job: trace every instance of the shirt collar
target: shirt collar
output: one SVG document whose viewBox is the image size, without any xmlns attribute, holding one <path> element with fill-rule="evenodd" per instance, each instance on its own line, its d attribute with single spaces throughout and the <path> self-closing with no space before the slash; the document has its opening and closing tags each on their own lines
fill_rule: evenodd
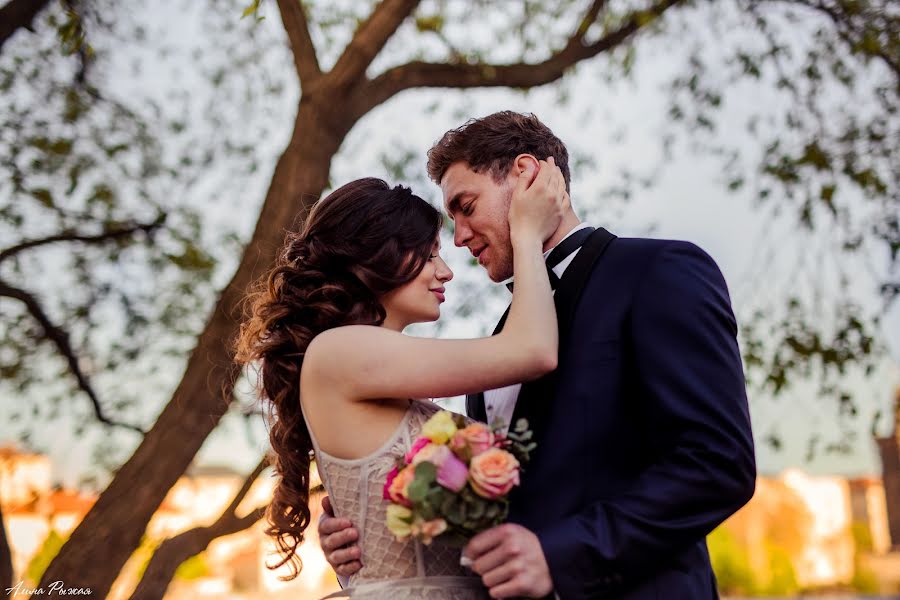
<svg viewBox="0 0 900 600">
<path fill-rule="evenodd" d="M 542 254 L 545 260 L 557 245 L 579 230 L 584 229 L 591 226 L 587 223 L 582 222 L 571 230 L 552 247 Z M 559 277 L 562 274 L 569 263 L 565 258 L 560 263 L 554 270 Z M 511 277 L 499 283 L 502 285 L 506 285 L 514 281 L 514 277 Z M 577 249 L 571 253 L 574 254 L 579 249 Z M 561 272 L 556 271 L 561 269 L 559 268 L 562 267 Z"/>
</svg>

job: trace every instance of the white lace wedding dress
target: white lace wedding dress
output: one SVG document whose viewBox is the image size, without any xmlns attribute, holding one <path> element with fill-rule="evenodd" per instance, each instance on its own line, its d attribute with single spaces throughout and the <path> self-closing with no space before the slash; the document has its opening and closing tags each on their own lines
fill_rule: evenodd
<svg viewBox="0 0 900 600">
<path fill-rule="evenodd" d="M 387 476 L 399 457 L 404 456 L 428 419 L 442 408 L 430 402 L 412 401 L 396 431 L 382 447 L 367 457 L 353 460 L 336 458 L 321 450 L 312 434 L 318 469 L 337 516 L 349 519 L 358 530 L 363 568 L 351 577 L 347 588 L 325 598 L 346 598 L 370 600 L 482 600 L 490 597 L 478 576 L 459 564 L 461 548 L 443 544 L 440 536 L 427 546 L 415 540 L 397 541 L 387 528 L 385 511 L 389 501 L 383 499 L 383 487 Z"/>
</svg>

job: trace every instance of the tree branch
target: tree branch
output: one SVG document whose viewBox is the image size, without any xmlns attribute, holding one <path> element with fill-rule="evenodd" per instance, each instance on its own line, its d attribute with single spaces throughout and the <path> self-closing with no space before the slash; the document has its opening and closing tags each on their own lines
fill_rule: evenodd
<svg viewBox="0 0 900 600">
<path fill-rule="evenodd" d="M 5 43 L 17 30 L 23 28 L 33 32 L 32 23 L 37 14 L 49 4 L 49 0 L 11 0 L 0 8 L 0 50 Z"/>
<path fill-rule="evenodd" d="M 572 44 L 575 40 L 582 41 L 587 32 L 597 19 L 601 10 L 605 7 L 609 0 L 594 0 L 594 1 L 580 22 L 579 26 L 575 33 L 570 37 L 569 44 Z"/>
<path fill-rule="evenodd" d="M 102 423 L 111 426 L 123 428 L 143 434 L 147 433 L 138 426 L 115 421 L 107 417 L 104 413 L 98 397 L 85 374 L 80 367 L 76 356 L 70 345 L 68 333 L 52 322 L 35 296 L 25 290 L 10 285 L 0 279 L 0 297 L 7 297 L 21 301 L 26 307 L 28 311 L 44 330 L 44 337 L 53 343 L 59 352 L 66 360 L 71 371 L 75 377 L 79 387 L 89 398 L 92 404 L 96 418 Z"/>
<path fill-rule="evenodd" d="M 852 15 L 839 13 L 834 7 L 828 6 L 820 2 L 814 2 L 806 0 L 799 0 L 800 4 L 826 15 L 833 23 L 839 36 L 851 49 L 858 48 L 860 40 L 854 38 L 853 34 L 862 37 L 865 32 L 860 32 L 854 25 Z M 900 61 L 883 50 L 883 49 L 869 51 L 864 53 L 881 59 L 888 68 L 892 70 L 895 76 L 900 78 Z M 877 15 L 885 19 L 895 19 L 898 17 L 888 14 Z M 864 22 L 870 22 L 869 18 L 874 15 L 870 14 L 861 16 Z M 897 22 L 894 27 L 887 26 L 888 31 L 896 31 Z"/>
<path fill-rule="evenodd" d="M 277 0 L 283 23 L 288 35 L 297 73 L 302 85 L 306 87 L 315 82 L 322 75 L 315 48 L 311 38 L 308 21 L 301 0 Z"/>
<path fill-rule="evenodd" d="M 260 461 L 255 468 L 246 478 L 242 486 L 233 499 L 229 506 L 222 514 L 235 514 L 238 507 L 245 497 L 256 480 L 262 472 L 269 464 L 269 456 L 264 456 Z"/>
<path fill-rule="evenodd" d="M 261 473 L 268 465 L 268 458 L 264 457 L 251 474 L 249 474 L 229 505 L 212 525 L 190 529 L 163 541 L 153 555 L 142 578 L 129 600 L 161 600 L 179 565 L 189 558 L 205 550 L 213 539 L 241 531 L 253 525 L 265 514 L 266 506 L 258 507 L 243 517 L 238 517 L 235 511 Z"/>
<path fill-rule="evenodd" d="M 336 86 L 341 87 L 352 83 L 363 77 L 366 69 L 405 19 L 411 14 L 418 4 L 420 0 L 382 0 L 366 21 L 361 24 L 328 76 Z"/>
<path fill-rule="evenodd" d="M 502 87 L 527 88 L 546 84 L 558 79 L 574 64 L 621 45 L 637 32 L 671 8 L 686 0 L 661 0 L 646 10 L 636 12 L 618 28 L 609 32 L 591 44 L 584 44 L 584 37 L 590 25 L 588 20 L 592 15 L 595 19 L 606 2 L 596 0 L 588 10 L 564 48 L 541 63 L 519 63 L 498 65 L 486 64 L 464 64 L 430 63 L 415 61 L 389 69 L 370 82 L 359 95 L 367 105 L 376 106 L 403 90 L 418 87 L 447 87 L 460 88 L 483 87 Z"/>
<path fill-rule="evenodd" d="M 0 263 L 5 260 L 25 250 L 48 244 L 65 241 L 74 241 L 88 243 L 98 243 L 130 236 L 137 232 L 142 231 L 148 234 L 162 226 L 167 216 L 162 212 L 152 223 L 126 225 L 110 228 L 99 234 L 92 235 L 73 233 L 64 233 L 37 239 L 24 241 L 0 252 Z"/>
</svg>

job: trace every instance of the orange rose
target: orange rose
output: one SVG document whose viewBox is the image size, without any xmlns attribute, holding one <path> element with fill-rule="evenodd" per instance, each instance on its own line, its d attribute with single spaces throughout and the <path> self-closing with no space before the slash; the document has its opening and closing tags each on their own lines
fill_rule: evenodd
<svg viewBox="0 0 900 600">
<path fill-rule="evenodd" d="M 482 423 L 473 423 L 457 431 L 454 435 L 450 442 L 451 449 L 461 458 L 467 461 L 491 448 L 494 443 L 494 436 L 490 428 L 486 425 Z"/>
<path fill-rule="evenodd" d="M 435 536 L 436 537 L 448 529 L 448 523 L 442 518 L 438 518 L 430 521 L 418 522 L 414 522 L 411 527 L 412 536 L 420 536 L 421 542 L 428 546 Z"/>
<path fill-rule="evenodd" d="M 491 448 L 472 458 L 469 469 L 469 476 L 473 489 L 478 495 L 490 499 L 494 499 L 504 496 L 515 486 L 519 484 L 519 463 L 513 455 L 505 450 L 497 448 Z"/>
</svg>

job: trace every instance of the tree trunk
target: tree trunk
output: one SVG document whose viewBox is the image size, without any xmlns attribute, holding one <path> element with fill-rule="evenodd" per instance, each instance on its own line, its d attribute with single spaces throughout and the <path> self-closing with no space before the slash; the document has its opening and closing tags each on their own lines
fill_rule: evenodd
<svg viewBox="0 0 900 600">
<path fill-rule="evenodd" d="M 4 591 L 12 587 L 13 572 L 11 551 L 6 533 L 5 526 L 3 519 L 2 508 L 0 508 L 0 591 Z"/>
<path fill-rule="evenodd" d="M 315 102 L 301 99 L 291 141 L 278 162 L 255 231 L 233 278 L 223 291 L 190 357 L 183 377 L 172 398 L 129 460 L 124 464 L 45 572 L 40 585 L 59 580 L 77 582 L 78 587 L 90 588 L 97 597 L 105 597 L 124 564 L 138 547 L 148 522 L 170 489 L 184 472 L 207 437 L 216 426 L 229 405 L 238 371 L 232 359 L 230 344 L 236 334 L 240 316 L 238 306 L 248 287 L 271 263 L 284 238 L 284 234 L 319 196 L 327 184 L 331 161 L 353 123 L 340 123 L 333 109 L 323 110 Z"/>
</svg>

